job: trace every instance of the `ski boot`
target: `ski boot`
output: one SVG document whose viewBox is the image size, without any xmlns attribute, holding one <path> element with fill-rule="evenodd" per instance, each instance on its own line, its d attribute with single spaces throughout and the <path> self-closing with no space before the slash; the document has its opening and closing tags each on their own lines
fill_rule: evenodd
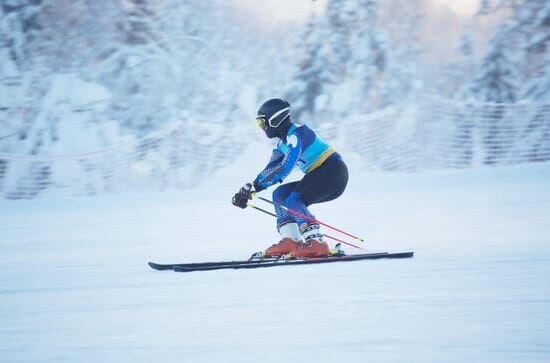
<svg viewBox="0 0 550 363">
<path fill-rule="evenodd" d="M 282 256 L 291 253 L 300 243 L 290 238 L 286 237 L 281 240 L 276 244 L 273 245 L 264 251 L 264 256 Z"/>
<path fill-rule="evenodd" d="M 323 235 L 320 230 L 320 225 L 317 223 L 304 223 L 301 227 L 302 235 L 305 241 L 297 244 L 297 245 L 290 253 L 293 257 L 300 258 L 304 258 L 325 257 L 331 255 L 331 252 L 327 243 L 322 240 Z"/>
<path fill-rule="evenodd" d="M 273 245 L 264 251 L 264 256 L 283 256 L 288 254 L 296 248 L 302 239 L 297 223 L 287 223 L 277 228 L 280 234 L 282 239 L 278 243 Z"/>
</svg>

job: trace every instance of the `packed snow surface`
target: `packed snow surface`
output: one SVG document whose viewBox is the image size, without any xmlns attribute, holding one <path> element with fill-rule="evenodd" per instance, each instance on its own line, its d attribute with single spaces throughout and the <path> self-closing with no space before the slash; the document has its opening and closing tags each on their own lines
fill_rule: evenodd
<svg viewBox="0 0 550 363">
<path fill-rule="evenodd" d="M 163 263 L 245 258 L 277 241 L 273 218 L 251 209 L 241 210 L 230 205 L 231 196 L 245 181 L 232 174 L 218 176 L 196 190 L 64 199 L 45 198 L 27 201 L 0 201 L 0 362 L 334 362 L 550 362 L 550 163 L 517 167 L 414 174 L 372 174 L 352 170 L 349 188 L 340 199 L 311 208 L 318 218 L 366 238 L 367 251 L 416 251 L 414 259 L 365 261 L 250 270 L 231 270 L 185 273 L 154 271 L 147 266 L 148 260 Z M 347 253 L 362 252 L 347 247 Z"/>
</svg>

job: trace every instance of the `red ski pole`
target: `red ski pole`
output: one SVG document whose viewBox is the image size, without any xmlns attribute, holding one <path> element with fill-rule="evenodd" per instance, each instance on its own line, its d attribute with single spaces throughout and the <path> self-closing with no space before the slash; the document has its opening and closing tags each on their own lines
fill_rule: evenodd
<svg viewBox="0 0 550 363">
<path fill-rule="evenodd" d="M 266 198 L 260 197 L 255 195 L 258 199 L 262 200 L 271 204 L 280 206 L 281 208 L 290 213 L 294 214 L 303 218 L 310 221 L 314 222 L 341 233 L 356 240 L 363 242 L 365 242 L 364 238 L 359 237 L 342 230 L 320 221 L 316 219 L 303 214 L 303 213 L 294 210 L 282 205 L 274 203 L 274 202 Z"/>
<path fill-rule="evenodd" d="M 324 237 L 337 241 L 356 248 L 358 249 L 362 249 L 364 248 L 354 244 L 326 234 L 323 234 Z M 277 217 L 277 215 L 273 213 L 258 207 L 248 202 L 247 206 L 252 207 L 252 208 L 274 217 Z"/>
</svg>

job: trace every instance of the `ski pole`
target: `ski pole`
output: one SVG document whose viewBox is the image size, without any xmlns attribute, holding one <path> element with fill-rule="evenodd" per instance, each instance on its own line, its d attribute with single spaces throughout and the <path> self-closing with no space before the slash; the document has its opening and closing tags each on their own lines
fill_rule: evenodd
<svg viewBox="0 0 550 363">
<path fill-rule="evenodd" d="M 356 248 L 359 249 L 363 249 L 363 247 L 353 244 L 332 236 L 325 234 L 323 234 L 323 236 L 328 238 L 345 244 Z M 258 207 L 250 203 L 247 203 L 247 206 L 274 217 L 277 217 L 277 215 L 264 209 Z"/>
<path fill-rule="evenodd" d="M 250 203 L 247 203 L 247 206 L 252 207 L 252 208 L 274 217 L 277 217 L 277 215 L 273 213 L 263 209 L 255 206 Z"/>
<path fill-rule="evenodd" d="M 252 194 L 256 197 L 261 200 L 271 204 L 276 205 L 288 212 L 299 216 L 313 222 L 318 223 L 326 227 L 334 230 L 354 239 L 362 242 L 366 242 L 362 237 L 358 237 L 347 232 L 320 221 L 316 219 L 303 214 L 303 213 L 296 211 L 285 206 L 274 202 L 266 198 L 261 197 L 254 194 Z"/>
</svg>

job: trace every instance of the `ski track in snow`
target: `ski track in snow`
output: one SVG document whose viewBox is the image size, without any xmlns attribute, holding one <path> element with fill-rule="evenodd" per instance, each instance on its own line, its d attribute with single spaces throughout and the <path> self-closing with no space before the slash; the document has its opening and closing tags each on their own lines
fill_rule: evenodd
<svg viewBox="0 0 550 363">
<path fill-rule="evenodd" d="M 350 184 L 342 199 L 312 208 L 318 218 L 365 237 L 370 251 L 415 250 L 414 259 L 369 261 L 250 270 L 232 270 L 184 273 L 151 271 L 146 262 L 184 262 L 244 258 L 277 240 L 272 218 L 252 210 L 240 210 L 230 205 L 230 198 L 243 181 L 231 175 L 193 191 L 19 201 L 0 200 L 0 249 L 3 262 L 0 275 L 0 362 L 149 362 L 157 359 L 178 362 L 336 362 L 550 362 L 550 164 L 516 167 L 410 174 L 352 173 Z"/>
</svg>

